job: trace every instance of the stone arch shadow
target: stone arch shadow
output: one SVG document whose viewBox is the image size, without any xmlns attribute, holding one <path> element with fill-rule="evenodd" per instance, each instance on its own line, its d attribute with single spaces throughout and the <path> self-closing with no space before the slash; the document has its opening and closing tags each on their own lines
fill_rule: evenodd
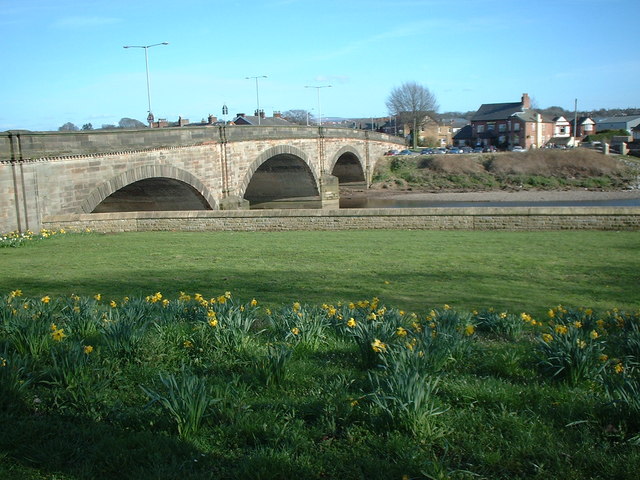
<svg viewBox="0 0 640 480">
<path fill-rule="evenodd" d="M 218 208 L 217 202 L 207 187 L 198 179 L 192 174 L 184 170 L 168 165 L 145 165 L 124 172 L 101 184 L 92 191 L 83 201 L 81 205 L 82 213 L 90 213 L 102 202 L 113 193 L 133 183 L 143 180 L 155 178 L 167 178 L 180 181 L 191 187 L 201 194 L 204 199 L 213 210 Z"/>
<path fill-rule="evenodd" d="M 318 193 L 320 192 L 320 188 L 317 176 L 312 167 L 307 154 L 302 150 L 294 146 L 285 144 L 272 147 L 269 148 L 260 154 L 250 165 L 245 173 L 242 181 L 238 187 L 238 197 L 243 198 L 251 181 L 252 178 L 260 166 L 272 158 L 279 155 L 291 155 L 300 158 L 308 168 L 311 174 Z"/>
<path fill-rule="evenodd" d="M 363 163 L 361 154 L 354 146 L 346 145 L 339 149 L 333 157 L 330 163 L 329 173 L 339 178 L 347 174 L 346 181 L 351 182 L 355 181 L 360 182 L 366 182 L 367 178 L 366 167 Z M 339 160 L 345 155 L 349 158 L 351 166 L 345 166 L 341 168 L 341 173 L 335 171 Z M 348 174 L 346 173 L 346 169 L 350 170 Z M 340 173 L 337 175 L 334 173 Z"/>
</svg>

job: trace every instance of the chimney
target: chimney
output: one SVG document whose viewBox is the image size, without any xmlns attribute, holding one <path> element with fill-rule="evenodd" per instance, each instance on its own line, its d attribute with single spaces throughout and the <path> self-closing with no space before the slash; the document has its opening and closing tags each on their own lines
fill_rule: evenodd
<svg viewBox="0 0 640 480">
<path fill-rule="evenodd" d="M 531 108 L 531 103 L 529 95 L 527 93 L 523 93 L 521 100 L 521 101 L 523 108 L 527 109 Z"/>
<path fill-rule="evenodd" d="M 239 117 L 244 118 L 246 114 L 244 113 L 237 113 L 236 116 Z"/>
<path fill-rule="evenodd" d="M 273 117 L 276 118 L 282 118 L 282 115 L 280 111 L 274 111 L 273 113 Z"/>
</svg>

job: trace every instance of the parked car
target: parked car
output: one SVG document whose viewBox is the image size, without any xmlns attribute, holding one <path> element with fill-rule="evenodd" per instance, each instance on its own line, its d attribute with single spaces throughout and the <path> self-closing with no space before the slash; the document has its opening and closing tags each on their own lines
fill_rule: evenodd
<svg viewBox="0 0 640 480">
<path fill-rule="evenodd" d="M 484 149 L 481 147 L 476 147 L 471 151 L 474 153 L 483 153 Z"/>
<path fill-rule="evenodd" d="M 432 148 L 425 148 L 427 149 L 422 149 L 420 152 L 421 155 L 431 155 L 436 153 L 434 149 Z"/>
<path fill-rule="evenodd" d="M 526 152 L 526 151 L 523 147 L 519 145 L 516 145 L 511 148 L 512 153 L 513 152 Z"/>
<path fill-rule="evenodd" d="M 397 150 L 390 150 L 384 153 L 385 156 L 394 156 L 399 154 L 399 151 Z"/>
<path fill-rule="evenodd" d="M 446 154 L 447 152 L 448 151 L 444 148 L 438 148 L 436 149 L 435 150 L 435 154 Z"/>
<path fill-rule="evenodd" d="M 494 146 L 491 145 L 489 146 L 484 147 L 483 152 L 486 153 L 490 153 L 497 152 L 497 148 Z"/>
<path fill-rule="evenodd" d="M 472 153 L 473 149 L 472 148 L 468 146 L 465 146 L 460 148 L 460 149 L 462 152 L 460 153 L 464 153 L 467 154 Z"/>
<path fill-rule="evenodd" d="M 453 148 L 448 149 L 446 153 L 451 154 L 459 154 L 463 153 L 462 150 L 456 147 L 451 147 Z"/>
<path fill-rule="evenodd" d="M 416 153 L 410 150 L 406 149 L 401 151 L 397 154 L 400 155 L 407 156 L 412 155 L 416 155 Z"/>
</svg>

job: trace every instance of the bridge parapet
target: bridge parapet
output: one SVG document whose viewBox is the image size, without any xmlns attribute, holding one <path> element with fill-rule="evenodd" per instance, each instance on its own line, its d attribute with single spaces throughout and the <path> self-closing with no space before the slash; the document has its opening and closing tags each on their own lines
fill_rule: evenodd
<svg viewBox="0 0 640 480">
<path fill-rule="evenodd" d="M 333 138 L 343 138 L 374 141 L 400 145 L 405 144 L 402 138 L 374 132 L 344 128 L 293 126 L 278 127 L 248 126 L 188 126 L 182 127 L 154 129 L 118 130 L 102 130 L 67 132 L 48 132 L 10 131 L 0 133 L 0 162 L 11 162 L 41 158 L 101 154 L 142 150 L 147 149 L 233 142 L 266 140 Z"/>
</svg>

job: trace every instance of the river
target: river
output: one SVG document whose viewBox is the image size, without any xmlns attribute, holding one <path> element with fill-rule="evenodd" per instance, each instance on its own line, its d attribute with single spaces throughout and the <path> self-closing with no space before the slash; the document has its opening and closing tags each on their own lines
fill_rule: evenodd
<svg viewBox="0 0 640 480">
<path fill-rule="evenodd" d="M 640 190 L 621 191 L 617 192 L 575 191 L 547 191 L 495 192 L 425 193 L 403 192 L 396 193 L 385 191 L 361 190 L 341 192 L 340 208 L 440 208 L 463 207 L 640 207 Z"/>
</svg>

